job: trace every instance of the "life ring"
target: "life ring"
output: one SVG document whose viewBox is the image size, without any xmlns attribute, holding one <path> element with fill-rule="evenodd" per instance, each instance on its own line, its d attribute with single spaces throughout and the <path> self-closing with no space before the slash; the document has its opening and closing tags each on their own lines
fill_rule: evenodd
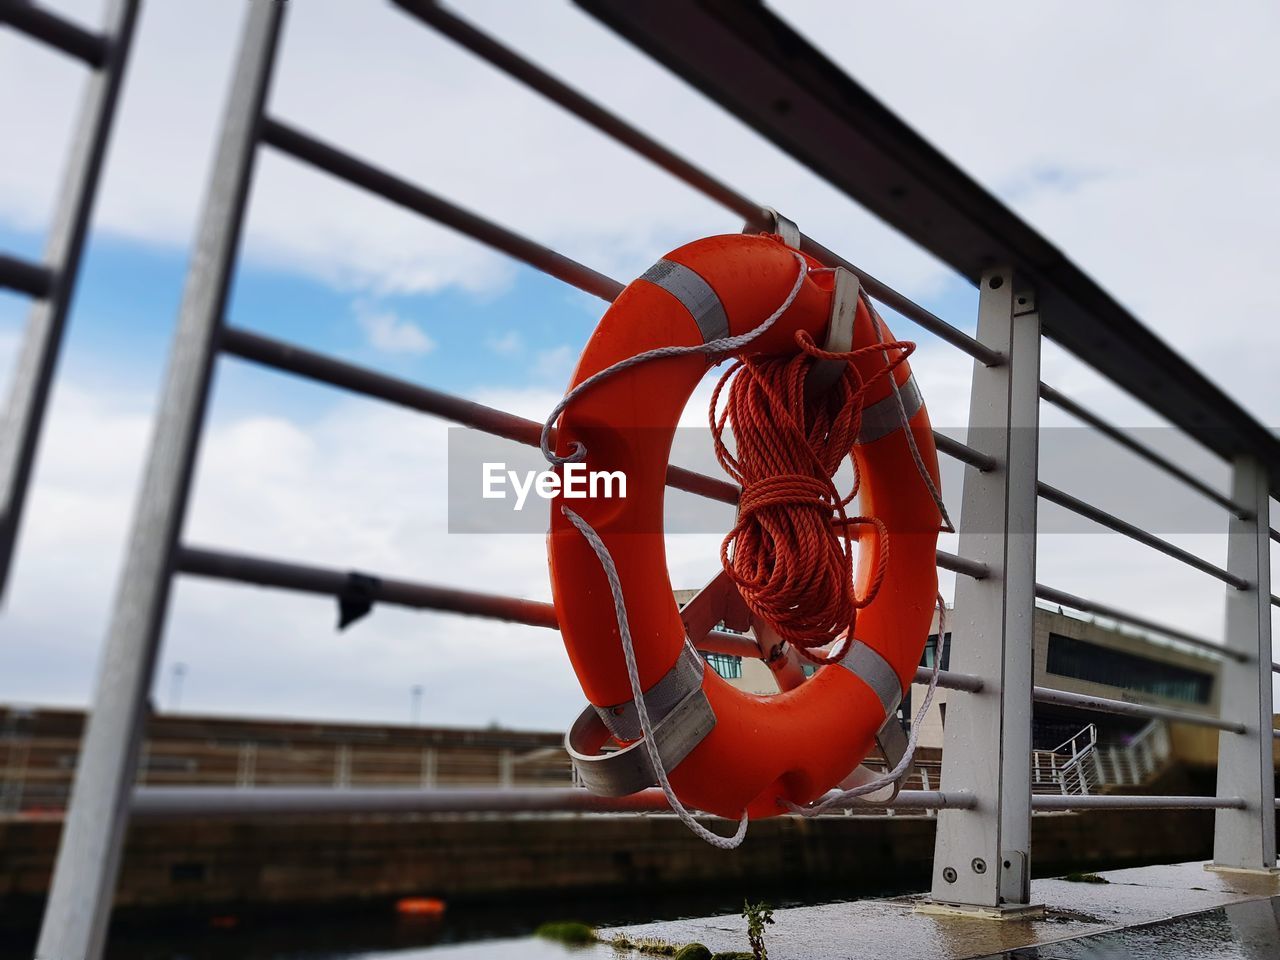
<svg viewBox="0 0 1280 960">
<path fill-rule="evenodd" d="M 662 522 L 668 460 L 679 416 L 708 367 L 706 356 L 686 355 L 640 364 L 592 385 L 567 406 L 560 420 L 555 450 L 565 456 L 582 442 L 591 470 L 622 471 L 627 478 L 627 497 L 586 497 L 566 502 L 594 529 L 613 556 L 622 588 L 641 684 L 674 790 L 682 803 L 720 816 L 762 818 L 785 812 L 785 805 L 810 803 L 847 777 L 869 753 L 878 730 L 895 711 L 920 662 L 937 594 L 936 547 L 940 513 L 901 427 L 904 412 L 924 468 L 938 485 L 938 466 L 928 414 L 906 361 L 895 368 L 896 396 L 886 376 L 868 398 L 854 455 L 862 474 L 858 511 L 882 519 L 892 546 L 876 600 L 858 615 L 856 638 L 840 661 L 823 667 L 795 689 L 769 696 L 751 695 L 728 684 L 693 651 L 669 582 Z M 612 365 L 658 347 L 699 344 L 752 331 L 797 283 L 797 253 L 775 235 L 714 236 L 679 247 L 624 290 L 604 315 L 585 348 L 573 377 L 574 386 Z M 622 794 L 652 783 L 653 772 L 638 745 L 639 730 L 610 589 L 596 552 L 553 502 L 548 547 L 554 602 L 567 652 L 590 705 L 570 731 L 566 741 L 583 781 L 599 793 Z M 808 270 L 790 308 L 746 349 L 757 354 L 794 354 L 796 331 L 805 330 L 821 344 L 832 312 L 835 277 L 806 255 Z M 892 338 L 859 297 L 853 324 L 854 347 Z M 855 586 L 864 589 L 871 575 L 870 548 L 860 549 Z M 885 366 L 883 355 L 876 351 L 855 362 L 866 379 Z"/>
</svg>

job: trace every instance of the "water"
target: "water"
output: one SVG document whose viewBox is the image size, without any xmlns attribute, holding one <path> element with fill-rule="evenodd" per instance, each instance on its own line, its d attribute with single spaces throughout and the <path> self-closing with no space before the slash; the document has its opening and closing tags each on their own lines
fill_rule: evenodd
<svg viewBox="0 0 1280 960">
<path fill-rule="evenodd" d="M 1234 904 L 1173 920 L 1036 947 L 1024 948 L 984 960 L 1274 960 L 1280 956 L 1280 897 Z"/>
<path fill-rule="evenodd" d="M 241 916 L 224 912 L 200 917 L 119 926 L 111 931 L 106 960 L 420 960 L 582 960 L 617 959 L 620 955 L 608 946 L 568 947 L 531 936 L 533 929 L 547 920 L 576 920 L 600 926 L 738 913 L 745 897 L 740 888 L 724 887 L 718 891 L 686 892 L 660 896 L 617 896 L 567 899 L 516 899 L 496 904 L 450 906 L 442 920 L 397 917 L 389 904 L 364 913 L 314 911 L 285 918 Z M 750 890 L 750 896 L 781 907 L 830 902 L 831 890 L 794 888 Z M 0 960 L 31 960 L 36 933 L 29 928 L 15 933 L 0 931 Z"/>
<path fill-rule="evenodd" d="M 118 931 L 107 951 L 108 960 L 412 960 L 617 960 L 620 955 L 607 945 L 568 947 L 529 936 L 534 908 L 517 904 L 512 907 L 463 908 L 439 922 L 406 921 L 382 916 L 311 917 L 289 921 L 244 920 L 233 926 L 211 926 L 208 920 Z M 1275 960 L 1280 954 L 1280 897 L 1230 905 L 1181 918 L 999 954 L 985 960 Z M 648 913 L 637 902 L 625 905 L 602 901 L 560 902 L 558 915 L 547 902 L 536 908 L 540 916 L 580 916 L 597 923 L 733 912 L 727 897 L 704 897 L 648 902 Z M 32 954 L 32 935 L 0 935 L 0 959 L 29 960 Z M 695 904 L 719 903 L 719 908 L 690 909 Z"/>
</svg>

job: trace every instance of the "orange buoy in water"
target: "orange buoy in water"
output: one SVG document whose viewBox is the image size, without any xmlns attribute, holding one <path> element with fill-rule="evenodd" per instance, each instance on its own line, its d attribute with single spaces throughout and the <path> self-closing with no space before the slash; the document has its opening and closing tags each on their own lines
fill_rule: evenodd
<svg viewBox="0 0 1280 960">
<path fill-rule="evenodd" d="M 396 901 L 395 908 L 396 912 L 403 916 L 423 917 L 434 918 L 443 916 L 446 910 L 446 904 L 444 900 L 438 898 L 420 897 L 406 897 Z"/>
</svg>

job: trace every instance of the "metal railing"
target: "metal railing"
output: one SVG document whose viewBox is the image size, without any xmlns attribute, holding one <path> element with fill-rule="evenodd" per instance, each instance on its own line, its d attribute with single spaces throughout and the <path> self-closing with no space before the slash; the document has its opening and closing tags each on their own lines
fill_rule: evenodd
<svg viewBox="0 0 1280 960">
<path fill-rule="evenodd" d="M 568 787 L 574 783 L 569 755 L 560 747 L 473 747 L 460 744 L 431 745 L 370 743 L 340 738 L 332 742 L 281 743 L 277 740 L 246 739 L 234 742 L 164 738 L 144 744 L 134 784 L 140 788 L 341 788 L 345 789 L 534 788 Z M 80 740 L 43 736 L 10 735 L 0 739 L 0 815 L 46 814 L 66 808 Z"/>
<path fill-rule="evenodd" d="M 1079 774 L 1081 759 L 1093 755 L 1097 744 L 1097 726 L 1091 723 L 1067 740 L 1052 749 L 1033 750 L 1031 788 L 1033 793 L 1085 794 L 1090 792 L 1087 784 Z"/>
<path fill-rule="evenodd" d="M 873 298 L 974 359 L 969 443 L 940 438 L 938 449 L 966 464 L 958 553 L 938 552 L 938 565 L 958 574 L 952 662 L 940 685 L 966 694 L 948 700 L 941 789 L 901 792 L 893 807 L 939 811 L 932 897 L 964 908 L 1023 908 L 1029 901 L 1032 810 L 1205 808 L 1215 810 L 1215 861 L 1224 868 L 1270 869 L 1275 863 L 1269 608 L 1268 493 L 1280 480 L 1280 443 L 991 196 L 969 180 L 762 6 L 732 5 L 733 16 L 720 16 L 722 2 L 580 0 L 586 8 L 980 286 L 977 335 L 964 333 L 807 236 L 800 246 L 819 260 L 852 269 Z M 39 945 L 40 956 L 100 957 L 126 823 L 131 816 L 373 811 L 637 811 L 663 808 L 659 791 L 606 800 L 577 789 L 476 791 L 260 788 L 133 788 L 145 697 L 150 687 L 174 574 L 204 576 L 291 590 L 556 627 L 550 604 L 202 549 L 179 542 L 214 362 L 223 353 L 525 443 L 534 443 L 539 424 L 225 324 L 223 317 L 257 152 L 263 144 L 465 235 L 608 302 L 624 285 L 265 112 L 285 3 L 252 0 L 235 67 L 139 501 L 76 778 Z M 1040 382 L 1041 330 L 1235 465 L 1229 497 L 1191 483 L 1230 512 L 1228 563 L 1223 570 L 1037 479 L 1039 403 L 1062 398 Z M 1030 720 L 1035 701 L 1220 729 L 1218 796 L 1032 795 Z M 1223 656 L 1221 717 L 1034 688 L 1031 625 L 1037 596 L 1166 634 Z M 1229 591 L 1223 645 L 1035 583 L 1037 497 L 1044 497 L 1221 580 Z M 762 207 L 433 1 L 395 0 L 410 15 L 763 230 L 772 222 Z M 670 484 L 731 504 L 738 494 L 730 483 L 672 468 Z M 759 656 L 750 638 L 712 633 L 704 649 Z M 1063 407 L 1115 439 L 1124 434 L 1075 405 Z"/>
<path fill-rule="evenodd" d="M 1131 738 L 1121 742 L 1099 746 L 1096 726 L 1091 724 L 1052 750 L 1037 750 L 1033 757 L 1032 793 L 1084 796 L 1143 786 L 1167 767 L 1173 753 L 1167 721 L 1155 718 Z"/>
<path fill-rule="evenodd" d="M 140 0 L 110 0 L 103 32 L 94 32 L 26 0 L 9 0 L 0 4 L 0 26 L 6 26 L 82 62 L 91 69 L 63 175 L 62 187 L 46 241 L 43 262 L 35 263 L 0 252 L 0 285 L 33 298 L 0 428 L 0 598 L 4 595 L 70 304 L 74 294 L 100 175 L 132 42 Z"/>
</svg>

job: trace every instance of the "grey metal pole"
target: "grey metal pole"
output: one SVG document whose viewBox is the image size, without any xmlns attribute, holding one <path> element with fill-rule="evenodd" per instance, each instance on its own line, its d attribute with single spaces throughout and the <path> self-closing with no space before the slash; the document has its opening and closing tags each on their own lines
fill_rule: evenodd
<svg viewBox="0 0 1280 960">
<path fill-rule="evenodd" d="M 1246 733 L 1224 732 L 1219 735 L 1217 796 L 1241 796 L 1247 803 L 1243 810 L 1219 810 L 1215 816 L 1213 869 L 1276 872 L 1275 772 L 1273 758 L 1272 650 L 1271 645 L 1269 507 L 1268 475 L 1261 465 L 1251 458 L 1238 458 L 1233 468 L 1232 500 L 1247 507 L 1252 517 L 1230 517 L 1227 562 L 1229 570 L 1249 583 L 1245 590 L 1229 588 L 1226 604 L 1225 645 L 1249 657 L 1246 661 L 1227 660 L 1222 664 L 1220 701 L 1223 719 L 1243 723 Z"/>
<path fill-rule="evenodd" d="M 189 818 L 219 816 L 281 816 L 329 814 L 416 813 L 420 814 L 518 812 L 632 812 L 671 813 L 661 789 L 651 788 L 623 797 L 600 797 L 580 788 L 456 788 L 426 789 L 398 788 L 260 787 L 249 789 L 234 787 L 139 787 L 133 793 L 133 812 L 140 818 Z M 964 793 L 902 790 L 892 801 L 879 802 L 856 800 L 846 805 L 862 808 L 933 809 L 974 806 L 974 798 Z M 1201 797 L 1201 804 L 1213 804 L 1212 800 Z"/>
<path fill-rule="evenodd" d="M 977 336 L 984 344 L 1003 353 L 1010 362 L 1000 366 L 973 365 L 969 441 L 997 462 L 997 469 L 984 473 L 971 468 L 965 470 L 959 553 L 987 565 L 992 574 L 984 580 L 957 579 L 951 662 L 953 669 L 982 679 L 982 693 L 949 697 L 944 741 L 942 783 L 978 797 L 975 809 L 939 811 L 931 897 L 920 909 L 998 917 L 1033 910 L 1029 903 L 1031 797 L 1031 741 L 1040 356 L 1040 320 L 1032 292 L 1017 288 L 1011 269 L 999 269 L 982 275 Z"/>
<path fill-rule="evenodd" d="M 157 418 L 94 699 L 83 742 L 36 954 L 38 960 L 98 960 L 102 955 L 127 820 L 144 719 L 170 588 L 173 553 L 184 516 L 220 327 L 250 183 L 262 110 L 267 91 L 284 7 L 282 0 L 251 0 L 177 326 L 165 387 L 159 402 Z"/>
<path fill-rule="evenodd" d="M 108 40 L 105 59 L 88 80 L 52 224 L 47 238 L 44 262 L 50 277 L 49 289 L 32 304 L 0 429 L 0 598 L 6 587 L 42 423 L 59 354 L 66 319 L 80 269 L 86 235 L 136 23 L 139 0 L 112 0 L 105 17 Z"/>
</svg>

